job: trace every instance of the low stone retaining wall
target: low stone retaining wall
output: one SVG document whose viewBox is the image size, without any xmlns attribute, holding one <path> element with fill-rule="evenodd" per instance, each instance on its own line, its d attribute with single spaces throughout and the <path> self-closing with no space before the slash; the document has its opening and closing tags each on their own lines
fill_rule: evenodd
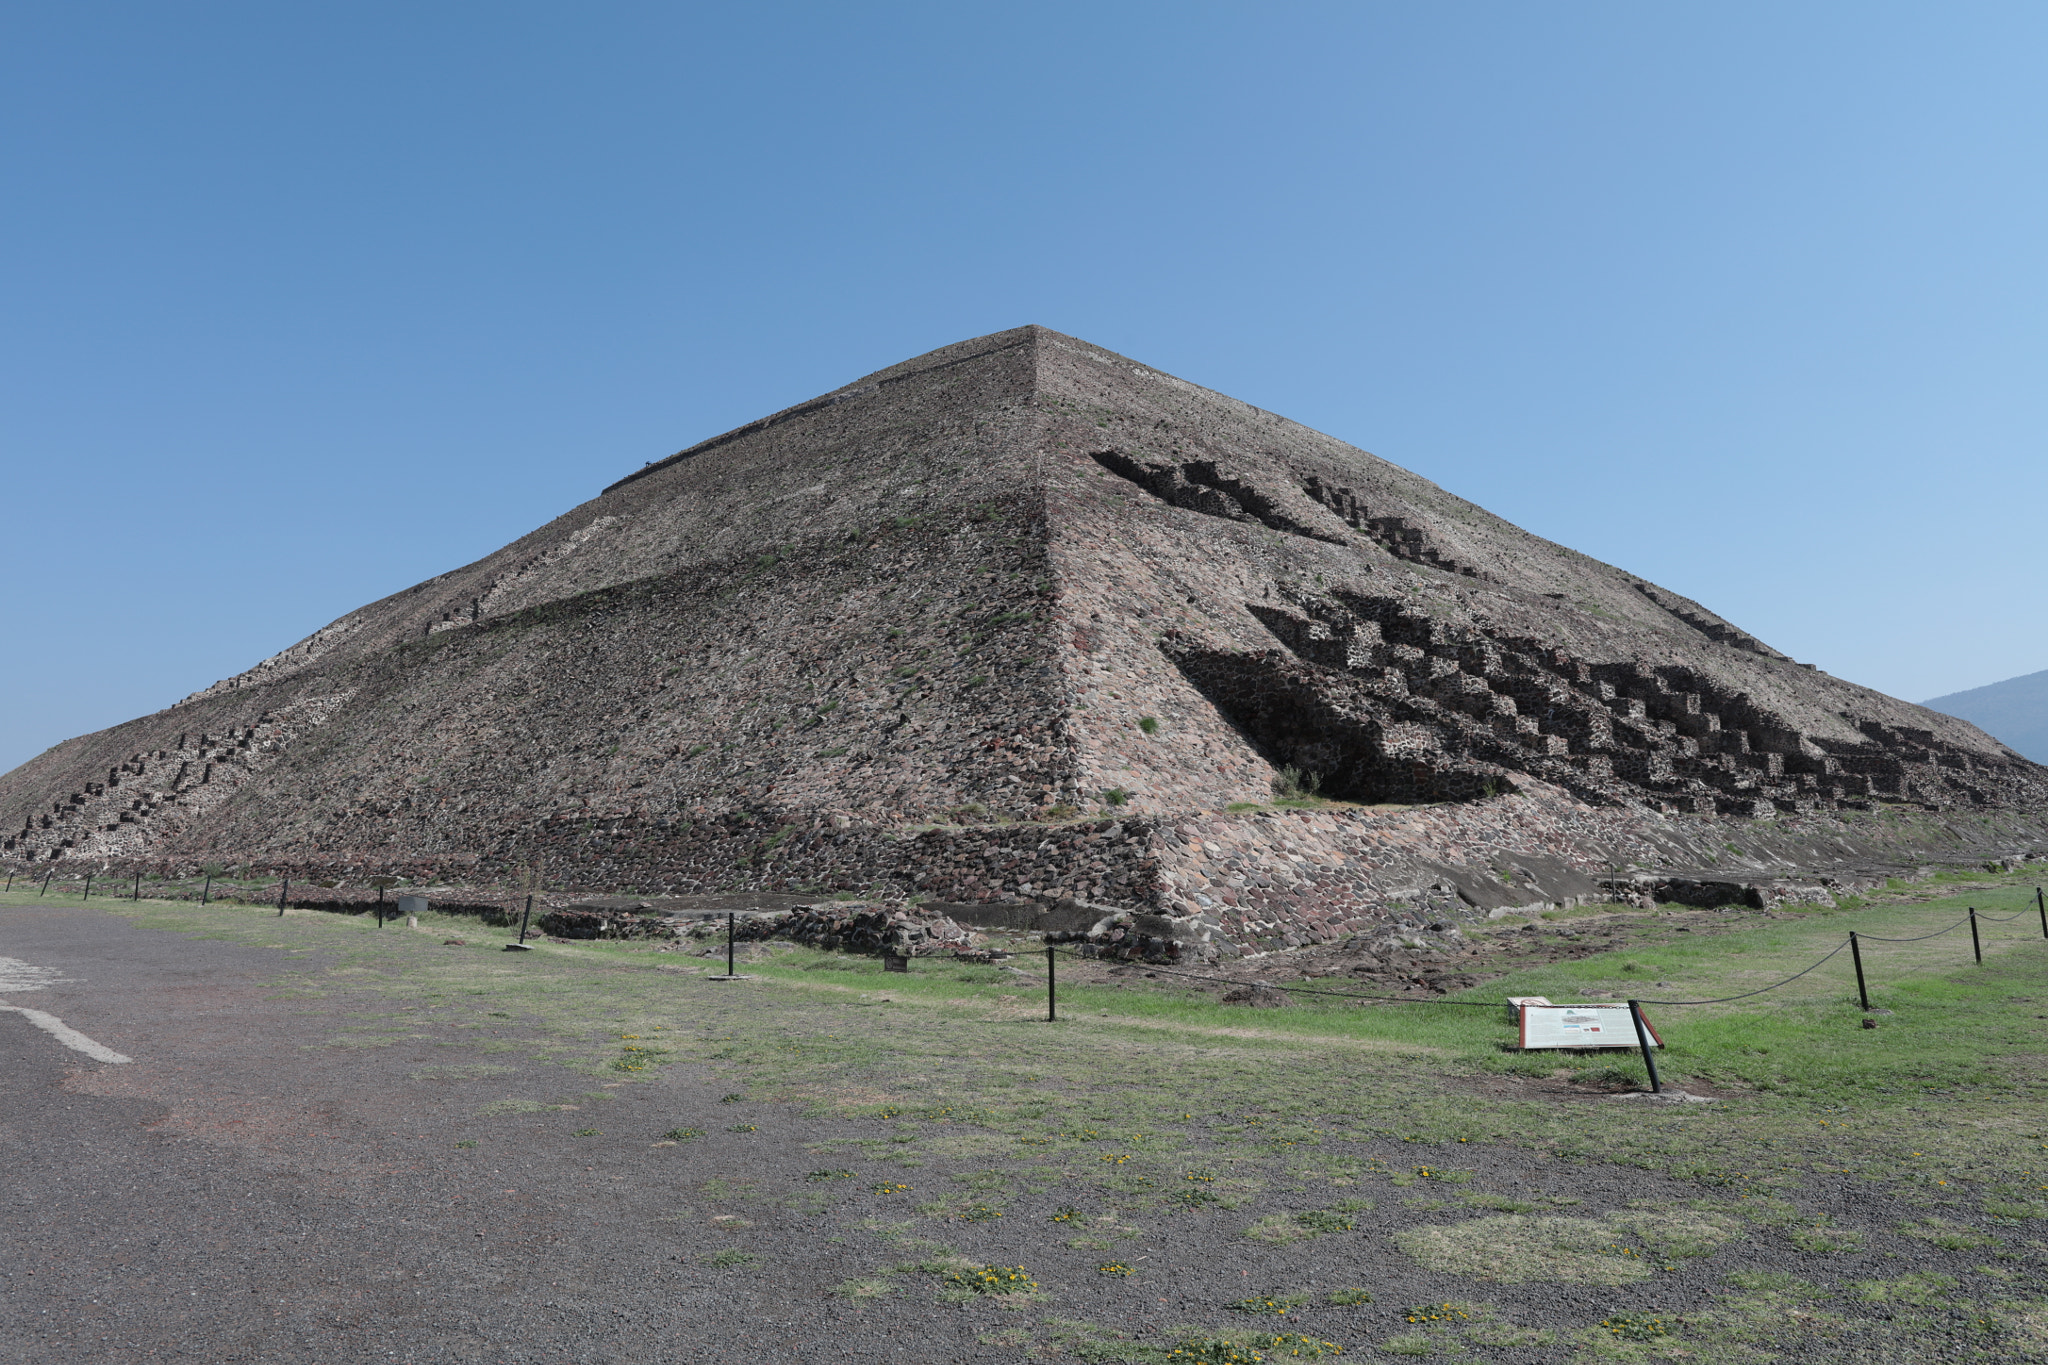
<svg viewBox="0 0 2048 1365">
<path fill-rule="evenodd" d="M 1749 820 L 1586 806 L 1559 789 L 1530 781 L 1513 797 L 1420 807 L 1278 808 L 1044 825 L 938 826 L 909 831 L 738 817 L 690 822 L 588 821 L 560 862 L 535 860 L 529 848 L 392 865 L 307 863 L 265 869 L 292 878 L 292 905 L 358 914 L 375 906 L 372 872 L 412 880 L 386 894 L 426 895 L 437 911 L 472 914 L 490 925 L 515 925 L 525 897 L 508 884 L 515 869 L 539 865 L 552 890 L 536 903 L 536 918 L 558 936 L 639 937 L 638 923 L 610 906 L 575 906 L 581 900 L 648 893 L 648 908 L 671 914 L 662 897 L 718 896 L 784 910 L 804 897 L 852 890 L 872 902 L 924 901 L 948 907 L 955 922 L 1101 940 L 1093 926 L 1109 914 L 1129 915 L 1149 954 L 1269 951 L 1391 929 L 1566 906 L 1587 900 L 1808 903 L 1953 866 L 2013 866 L 2048 853 L 2048 820 L 2009 813 L 1926 813 L 1910 810 Z M 113 890 L 135 871 L 192 873 L 151 862 L 90 865 Z M 198 897 L 196 877 L 179 888 L 150 885 L 149 895 Z M 257 904 L 278 894 L 270 887 L 221 889 Z M 56 866 L 75 877 L 86 869 L 44 862 L 34 875 Z"/>
</svg>

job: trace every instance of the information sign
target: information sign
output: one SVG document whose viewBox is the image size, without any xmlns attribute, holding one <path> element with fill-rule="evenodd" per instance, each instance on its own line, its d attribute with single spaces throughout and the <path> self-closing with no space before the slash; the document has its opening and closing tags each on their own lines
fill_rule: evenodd
<svg viewBox="0 0 2048 1365">
<path fill-rule="evenodd" d="M 1520 1048 L 1525 1050 L 1558 1049 L 1635 1048 L 1639 1045 L 1626 1004 L 1577 1004 L 1557 1005 L 1526 1003 L 1520 1010 Z M 1653 1046 L 1662 1047 L 1662 1040 L 1644 1019 Z"/>
</svg>

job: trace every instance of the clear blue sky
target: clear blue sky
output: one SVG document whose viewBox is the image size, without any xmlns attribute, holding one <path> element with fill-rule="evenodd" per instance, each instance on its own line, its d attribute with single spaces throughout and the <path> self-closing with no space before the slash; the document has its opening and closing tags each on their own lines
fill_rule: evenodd
<svg viewBox="0 0 2048 1365">
<path fill-rule="evenodd" d="M 1914 700 L 2045 668 L 2048 150 L 2048 7 L 2037 3 L 1121 3 L 951 4 L 31 3 L 0 4 L 0 642 L 0 770 L 69 735 L 150 711 L 243 668 L 361 603 L 490 552 L 650 459 L 928 348 L 1031 321 L 1073 333 L 1357 443 L 1533 530 L 1691 595 L 1805 662 Z"/>
</svg>

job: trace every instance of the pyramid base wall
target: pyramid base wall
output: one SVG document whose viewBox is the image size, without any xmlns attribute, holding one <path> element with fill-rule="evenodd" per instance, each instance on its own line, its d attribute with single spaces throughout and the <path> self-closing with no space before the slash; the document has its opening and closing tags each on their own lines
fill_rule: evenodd
<svg viewBox="0 0 2048 1365">
<path fill-rule="evenodd" d="M 1810 904 L 1951 867 L 2012 866 L 2048 855 L 2048 818 L 2008 813 L 1963 814 L 1900 810 L 1860 816 L 1815 815 L 1764 822 L 1591 807 L 1539 784 L 1518 795 L 1471 803 L 1368 809 L 1338 806 L 1034 824 L 890 830 L 816 818 L 801 824 L 734 816 L 664 828 L 627 819 L 556 821 L 489 854 L 382 862 L 371 853 L 261 865 L 264 874 L 295 880 L 294 905 L 374 899 L 365 879 L 383 873 L 428 886 L 437 905 L 510 903 L 527 867 L 555 894 L 857 893 L 970 905 L 1067 902 L 1171 917 L 1216 952 L 1260 952 L 1333 941 L 1395 925 L 1478 919 L 1609 900 Z M 33 866 L 75 876 L 89 868 L 113 888 L 137 872 L 190 877 L 192 864 L 63 860 Z"/>
</svg>

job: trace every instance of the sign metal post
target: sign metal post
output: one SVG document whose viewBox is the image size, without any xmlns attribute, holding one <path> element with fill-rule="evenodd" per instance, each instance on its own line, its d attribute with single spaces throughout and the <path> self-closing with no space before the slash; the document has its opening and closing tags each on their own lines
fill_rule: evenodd
<svg viewBox="0 0 2048 1365">
<path fill-rule="evenodd" d="M 1644 1020 L 1641 1013 L 1639 1001 L 1631 998 L 1627 1003 L 1649 1079 L 1652 1093 L 1661 1093 L 1661 1084 Z"/>
</svg>

